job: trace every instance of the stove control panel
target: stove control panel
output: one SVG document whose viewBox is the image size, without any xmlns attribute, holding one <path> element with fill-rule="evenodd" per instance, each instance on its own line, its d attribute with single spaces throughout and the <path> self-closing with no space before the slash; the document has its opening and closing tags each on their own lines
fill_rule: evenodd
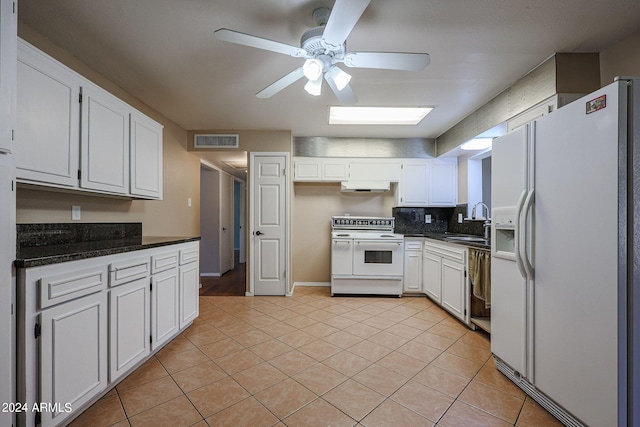
<svg viewBox="0 0 640 427">
<path fill-rule="evenodd" d="M 332 216 L 331 221 L 332 229 L 356 229 L 360 230 L 364 229 L 371 230 L 386 230 L 393 231 L 395 224 L 395 217 L 368 217 L 346 216 Z"/>
</svg>

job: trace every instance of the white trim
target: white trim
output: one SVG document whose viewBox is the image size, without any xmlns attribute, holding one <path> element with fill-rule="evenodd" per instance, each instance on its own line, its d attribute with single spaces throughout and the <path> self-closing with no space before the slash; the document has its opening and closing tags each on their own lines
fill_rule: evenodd
<svg viewBox="0 0 640 427">
<path fill-rule="evenodd" d="M 209 277 L 219 277 L 222 275 L 219 273 L 200 273 L 200 276 Z"/>
<path fill-rule="evenodd" d="M 310 287 L 330 287 L 332 283 L 328 282 L 294 282 L 293 286 Z"/>
<path fill-rule="evenodd" d="M 245 296 L 247 297 L 252 296 L 254 296 L 253 292 L 247 292 L 249 291 L 245 292 Z"/>
</svg>

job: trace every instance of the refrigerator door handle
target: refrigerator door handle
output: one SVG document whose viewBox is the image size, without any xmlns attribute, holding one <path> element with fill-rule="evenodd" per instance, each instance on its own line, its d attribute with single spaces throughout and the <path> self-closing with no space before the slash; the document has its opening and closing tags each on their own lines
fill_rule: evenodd
<svg viewBox="0 0 640 427">
<path fill-rule="evenodd" d="M 520 250 L 522 238 L 521 233 L 522 233 L 521 224 L 522 211 L 527 192 L 526 190 L 523 190 L 518 200 L 516 208 L 515 228 L 514 233 L 514 252 L 516 263 L 521 274 L 525 278 L 527 277 L 527 273 L 524 264 Z"/>
<path fill-rule="evenodd" d="M 527 250 L 527 244 L 533 234 L 533 229 L 531 228 L 530 232 L 527 236 L 527 221 L 533 205 L 535 192 L 533 188 L 531 188 L 528 193 L 523 205 L 522 213 L 520 216 L 520 221 L 517 226 L 520 230 L 519 250 L 518 251 L 521 257 L 526 273 L 526 277 L 530 280 L 534 280 L 534 267 L 531 261 L 530 255 Z"/>
</svg>

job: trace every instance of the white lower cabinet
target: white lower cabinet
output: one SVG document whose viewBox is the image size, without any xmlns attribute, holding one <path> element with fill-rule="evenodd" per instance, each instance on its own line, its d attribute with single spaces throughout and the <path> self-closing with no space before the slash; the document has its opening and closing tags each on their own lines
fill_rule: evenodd
<svg viewBox="0 0 640 427">
<path fill-rule="evenodd" d="M 443 258 L 441 266 L 442 268 L 442 306 L 464 322 L 466 313 L 465 303 L 466 277 L 465 264 L 445 258 Z"/>
<path fill-rule="evenodd" d="M 408 293 L 423 292 L 422 273 L 422 239 L 417 239 L 405 238 L 404 246 L 404 276 L 403 280 L 404 286 L 403 292 Z"/>
<path fill-rule="evenodd" d="M 151 319 L 152 325 L 151 329 L 152 343 L 152 350 L 156 350 L 178 333 L 180 328 L 179 317 L 179 285 L 178 268 L 175 267 L 168 270 L 153 275 L 151 279 L 152 287 Z"/>
<path fill-rule="evenodd" d="M 442 258 L 438 255 L 427 250 L 426 245 L 425 247 L 422 266 L 423 278 L 423 287 L 424 291 L 431 299 L 439 304 L 442 304 L 442 293 L 441 268 Z"/>
<path fill-rule="evenodd" d="M 112 288 L 109 292 L 110 348 L 109 380 L 113 382 L 150 354 L 150 300 L 149 282 L 147 278 L 142 278 L 129 283 Z"/>
<path fill-rule="evenodd" d="M 198 257 L 193 258 L 193 254 L 198 251 L 198 244 L 196 243 L 186 247 L 180 251 L 179 285 L 180 293 L 180 328 L 182 328 L 194 320 L 199 315 L 199 268 Z"/>
<path fill-rule="evenodd" d="M 40 329 L 39 363 L 40 371 L 40 389 L 39 400 L 34 399 L 27 402 L 31 405 L 38 403 L 51 404 L 51 407 L 44 407 L 38 412 L 29 411 L 27 422 L 37 423 L 36 417 L 39 417 L 43 427 L 59 425 L 72 415 L 73 411 L 89 401 L 107 388 L 107 294 L 101 292 L 71 301 L 45 310 L 40 314 L 36 329 Z"/>
<path fill-rule="evenodd" d="M 433 241 L 425 238 L 422 263 L 424 292 L 434 301 L 466 324 L 470 325 L 468 309 L 468 291 L 469 287 L 467 273 L 467 266 L 468 252 L 467 248 L 459 245 Z"/>
<path fill-rule="evenodd" d="M 198 274 L 199 242 L 189 242 L 126 253 L 17 270 L 17 303 L 17 401 L 27 405 L 30 411 L 17 413 L 17 425 L 29 427 L 54 427 L 67 424 L 85 409 L 189 325 L 198 315 L 199 278 Z"/>
</svg>

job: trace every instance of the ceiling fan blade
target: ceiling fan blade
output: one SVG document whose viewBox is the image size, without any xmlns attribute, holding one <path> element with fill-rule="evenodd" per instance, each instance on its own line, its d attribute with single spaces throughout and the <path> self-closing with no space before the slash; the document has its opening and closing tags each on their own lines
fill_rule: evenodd
<svg viewBox="0 0 640 427">
<path fill-rule="evenodd" d="M 350 85 L 348 84 L 341 90 L 339 90 L 333 78 L 330 73 L 325 73 L 324 77 L 330 87 L 335 95 L 338 99 L 341 105 L 351 105 L 355 104 L 358 100 Z"/>
<path fill-rule="evenodd" d="M 351 52 L 345 55 L 344 64 L 349 67 L 358 68 L 367 68 L 414 71 L 418 71 L 423 69 L 430 64 L 430 56 L 426 53 L 402 53 L 380 52 Z"/>
<path fill-rule="evenodd" d="M 300 79 L 304 76 L 302 67 L 300 67 L 291 72 L 265 88 L 261 91 L 256 94 L 256 97 L 261 98 L 269 98 L 285 88 L 290 85 L 294 83 Z"/>
<path fill-rule="evenodd" d="M 323 34 L 323 38 L 326 43 L 335 46 L 339 46 L 343 44 L 357 22 L 370 2 L 372 0 L 336 0 L 324 30 Z"/>
<path fill-rule="evenodd" d="M 247 34 L 223 28 L 215 31 L 214 35 L 220 40 L 256 48 L 262 49 L 296 57 L 306 57 L 307 53 L 304 49 L 294 46 Z"/>
</svg>

